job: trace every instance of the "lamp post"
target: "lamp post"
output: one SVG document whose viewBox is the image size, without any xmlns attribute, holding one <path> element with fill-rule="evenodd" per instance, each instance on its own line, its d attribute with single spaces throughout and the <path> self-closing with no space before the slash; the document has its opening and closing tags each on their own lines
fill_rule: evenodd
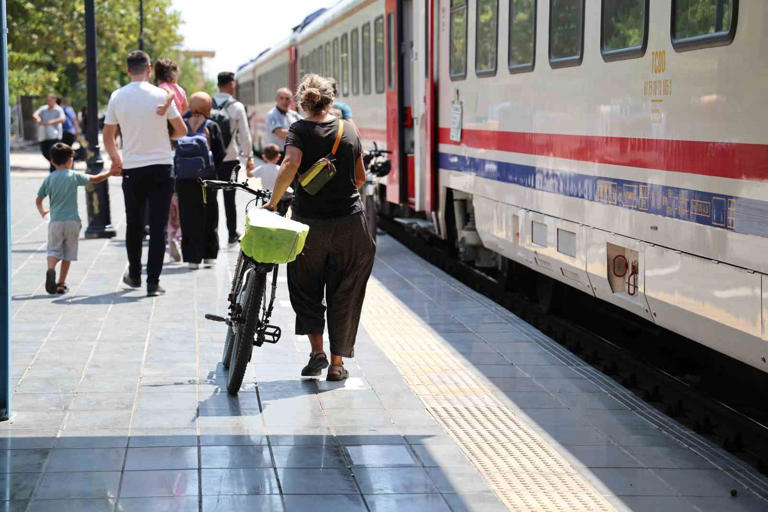
<svg viewBox="0 0 768 512">
<path fill-rule="evenodd" d="M 10 298 L 11 294 L 10 285 L 10 216 L 11 212 L 10 197 L 10 157 L 9 153 L 10 139 L 7 45 L 6 0 L 0 0 L 0 107 L 2 111 L 0 115 L 0 137 L 3 142 L 0 152 L 0 209 L 3 219 L 0 223 L 0 421 L 9 419 L 11 408 L 10 366 Z"/>
<path fill-rule="evenodd" d="M 85 0 L 86 50 L 87 103 L 88 107 L 87 126 L 87 135 L 88 145 L 91 153 L 87 163 L 89 174 L 99 174 L 103 169 L 104 165 L 100 153 L 98 137 L 98 96 L 97 73 L 97 40 L 95 18 L 94 0 Z M 112 238 L 117 234 L 111 223 L 109 192 L 107 181 L 96 184 L 90 184 L 86 188 L 88 219 L 88 226 L 85 232 L 85 238 Z"/>
<path fill-rule="evenodd" d="M 144 51 L 144 17 L 143 0 L 139 0 L 139 20 L 140 24 L 139 29 L 139 49 Z"/>
</svg>

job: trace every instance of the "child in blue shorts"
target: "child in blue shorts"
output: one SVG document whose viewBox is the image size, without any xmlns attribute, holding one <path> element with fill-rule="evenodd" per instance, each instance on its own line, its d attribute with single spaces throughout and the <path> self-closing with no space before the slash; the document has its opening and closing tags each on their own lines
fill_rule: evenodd
<svg viewBox="0 0 768 512">
<path fill-rule="evenodd" d="M 89 175 L 72 170 L 74 159 L 74 150 L 64 143 L 56 143 L 50 150 L 51 163 L 55 169 L 43 182 L 37 194 L 36 206 L 43 218 L 50 212 L 50 220 L 48 229 L 47 266 L 45 289 L 50 294 L 62 294 L 67 291 L 66 278 L 72 261 L 77 259 L 78 244 L 81 222 L 78 211 L 77 188 L 92 183 L 98 183 L 107 179 L 111 175 L 108 170 L 96 175 Z M 43 209 L 43 198 L 48 197 L 50 210 Z M 61 261 L 60 275 L 57 282 L 55 266 Z"/>
</svg>

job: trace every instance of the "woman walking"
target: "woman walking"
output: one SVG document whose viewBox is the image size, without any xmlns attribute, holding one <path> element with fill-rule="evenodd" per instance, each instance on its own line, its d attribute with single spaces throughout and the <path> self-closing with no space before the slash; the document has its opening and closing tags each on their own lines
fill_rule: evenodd
<svg viewBox="0 0 768 512">
<path fill-rule="evenodd" d="M 177 169 L 176 191 L 178 196 L 180 224 L 183 235 L 181 241 L 182 257 L 192 270 L 197 269 L 202 261 L 209 265 L 215 264 L 219 249 L 219 244 L 217 228 L 218 224 L 218 202 L 206 199 L 204 191 L 196 176 L 184 176 L 180 174 L 181 170 Z M 220 164 L 225 155 L 223 140 L 218 124 L 208 119 L 212 105 L 212 98 L 206 92 L 196 92 L 189 98 L 189 110 L 183 117 L 187 126 L 189 137 L 204 135 L 213 156 L 213 169 Z"/>
<path fill-rule="evenodd" d="M 343 365 L 343 358 L 354 357 L 354 348 L 367 281 L 371 273 L 375 252 L 375 244 L 368 230 L 359 191 L 365 180 L 365 170 L 361 155 L 361 145 L 355 129 L 329 113 L 334 97 L 332 84 L 329 80 L 314 74 L 306 75 L 297 91 L 297 100 L 308 117 L 291 125 L 285 142 L 285 156 L 276 180 L 272 198 L 265 208 L 275 211 L 280 198 L 299 173 L 292 207 L 293 219 L 311 226 L 304 250 L 288 267 L 288 283 L 291 303 L 296 315 L 296 334 L 307 334 L 311 345 L 309 362 L 302 371 L 302 376 L 318 376 L 329 364 L 328 358 L 323 349 L 323 334 L 327 317 L 331 357 L 327 380 L 338 381 L 348 378 L 348 372 Z"/>
</svg>

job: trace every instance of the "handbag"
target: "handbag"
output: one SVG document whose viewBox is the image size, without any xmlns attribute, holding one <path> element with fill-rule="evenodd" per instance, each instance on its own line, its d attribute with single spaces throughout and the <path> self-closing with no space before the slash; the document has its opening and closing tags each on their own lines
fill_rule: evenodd
<svg viewBox="0 0 768 512">
<path fill-rule="evenodd" d="M 339 125 L 334 143 L 330 154 L 318 160 L 306 171 L 299 175 L 299 183 L 304 190 L 310 195 L 316 195 L 335 175 L 337 171 L 333 163 L 333 159 L 338 149 L 344 130 L 344 124 L 343 120 L 339 119 Z"/>
</svg>

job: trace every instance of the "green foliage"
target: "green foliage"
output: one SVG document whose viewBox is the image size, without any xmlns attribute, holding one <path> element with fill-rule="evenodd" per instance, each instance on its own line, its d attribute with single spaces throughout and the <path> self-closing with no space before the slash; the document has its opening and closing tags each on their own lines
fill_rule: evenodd
<svg viewBox="0 0 768 512">
<path fill-rule="evenodd" d="M 727 32 L 730 28 L 733 9 L 733 0 L 676 0 L 675 5 L 675 19 L 674 36 L 681 39 L 723 32 Z"/>
<path fill-rule="evenodd" d="M 509 39 L 509 66 L 520 66 L 531 65 L 534 61 L 535 29 L 536 12 L 535 14 L 536 3 L 535 0 L 514 0 L 511 3 L 512 12 Z"/>
<path fill-rule="evenodd" d="M 452 0 L 451 4 L 450 19 L 450 37 L 451 41 L 450 72 L 451 76 L 462 76 L 466 74 L 466 59 L 467 45 L 466 37 L 467 29 L 467 6 L 465 0 Z"/>
<path fill-rule="evenodd" d="M 582 50 L 583 10 L 582 0 L 552 0 L 550 57 L 556 59 L 578 57 Z"/>
<path fill-rule="evenodd" d="M 604 3 L 603 25 L 604 45 L 606 51 L 634 48 L 642 45 L 645 26 L 645 0 L 611 0 Z"/>
<path fill-rule="evenodd" d="M 84 0 L 8 0 L 9 82 L 12 102 L 19 95 L 39 95 L 50 91 L 71 98 L 76 108 L 86 104 Z M 125 69 L 125 57 L 130 51 L 138 48 L 139 20 L 139 0 L 95 0 L 98 52 L 97 58 L 99 91 L 99 104 L 104 107 L 112 91 L 125 84 L 129 79 Z M 144 0 L 145 49 L 152 58 L 169 57 L 180 63 L 183 83 L 199 84 L 200 74 L 194 63 L 184 61 L 179 48 L 182 38 L 180 32 L 181 14 L 171 9 L 171 0 Z"/>
<path fill-rule="evenodd" d="M 476 51 L 476 71 L 482 72 L 494 71 L 496 68 L 497 54 L 497 32 L 498 0 L 477 0 Z"/>
</svg>

